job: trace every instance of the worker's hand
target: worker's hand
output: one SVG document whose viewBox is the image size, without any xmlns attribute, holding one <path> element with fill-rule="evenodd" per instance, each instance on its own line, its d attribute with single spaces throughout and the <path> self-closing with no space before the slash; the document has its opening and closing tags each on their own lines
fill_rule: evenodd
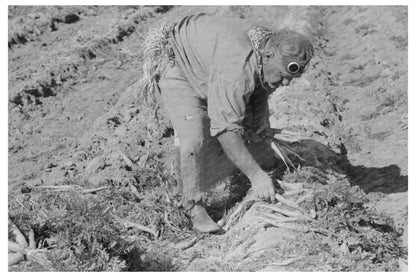
<svg viewBox="0 0 416 277">
<path fill-rule="evenodd" d="M 251 180 L 252 189 L 254 194 L 257 198 L 262 199 L 268 202 L 271 201 L 273 204 L 275 201 L 275 192 L 276 194 L 272 180 L 265 172 L 261 170 L 252 176 L 251 175 L 250 182 Z"/>
</svg>

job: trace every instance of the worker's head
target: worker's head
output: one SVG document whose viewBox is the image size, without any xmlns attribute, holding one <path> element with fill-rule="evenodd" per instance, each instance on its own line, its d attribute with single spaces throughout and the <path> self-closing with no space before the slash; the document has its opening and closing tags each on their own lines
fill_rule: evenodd
<svg viewBox="0 0 416 277">
<path fill-rule="evenodd" d="M 313 47 L 311 43 L 305 36 L 290 30 L 280 30 L 272 35 L 266 45 L 263 54 L 263 66 L 264 78 L 271 88 L 276 88 L 281 85 L 288 85 L 293 78 L 298 77 L 303 73 L 314 53 Z"/>
</svg>

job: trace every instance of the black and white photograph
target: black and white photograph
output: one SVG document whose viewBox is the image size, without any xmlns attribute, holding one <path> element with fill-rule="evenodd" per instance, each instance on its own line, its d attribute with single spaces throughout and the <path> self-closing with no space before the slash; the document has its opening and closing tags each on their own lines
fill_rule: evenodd
<svg viewBox="0 0 416 277">
<path fill-rule="evenodd" d="M 408 272 L 408 158 L 408 49 L 409 7 L 406 3 L 325 5 L 278 3 L 225 3 L 162 4 L 141 2 L 101 4 L 22 4 L 8 1 L 7 98 L 2 101 L 7 108 L 8 147 L 7 176 L 8 272 Z"/>
</svg>

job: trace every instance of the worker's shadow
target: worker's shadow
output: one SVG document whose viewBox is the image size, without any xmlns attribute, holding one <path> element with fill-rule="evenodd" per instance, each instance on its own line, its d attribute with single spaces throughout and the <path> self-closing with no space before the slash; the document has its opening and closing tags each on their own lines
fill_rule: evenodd
<svg viewBox="0 0 416 277">
<path fill-rule="evenodd" d="M 352 186 L 359 186 L 366 193 L 372 192 L 395 193 L 408 191 L 408 177 L 401 175 L 400 168 L 396 165 L 391 165 L 379 168 L 375 167 L 366 167 L 361 165 L 355 166 L 351 164 L 345 152 L 342 154 L 335 152 L 328 147 L 314 140 L 303 140 L 291 143 L 285 142 L 281 144 L 287 146 L 302 158 L 302 160 L 291 155 L 291 159 L 295 166 L 299 165 L 313 167 L 319 169 L 325 174 L 330 170 L 341 174 L 345 174 Z M 221 218 L 219 207 L 225 207 L 228 209 L 243 199 L 250 187 L 248 179 L 242 173 L 237 173 L 232 176 L 229 186 L 229 193 L 227 199 L 220 200 L 221 203 L 212 203 L 208 208 L 209 212 L 216 218 Z M 280 160 L 276 159 L 276 161 L 273 165 L 263 166 L 264 169 L 272 170 L 274 177 L 278 179 L 282 178 L 286 168 Z M 256 160 L 261 164 L 261 157 L 257 157 Z"/>
<path fill-rule="evenodd" d="M 346 151 L 342 154 L 335 152 L 328 147 L 314 140 L 301 140 L 301 141 L 288 144 L 291 148 L 304 159 L 301 163 L 304 166 L 310 166 L 318 168 L 324 172 L 328 171 L 330 169 L 338 173 L 345 174 L 352 185 L 361 187 L 365 193 L 374 192 L 392 193 L 405 192 L 408 190 L 408 177 L 401 175 L 400 168 L 396 165 L 391 165 L 383 167 L 366 167 L 361 165 L 355 166 L 351 164 L 346 155 Z"/>
</svg>

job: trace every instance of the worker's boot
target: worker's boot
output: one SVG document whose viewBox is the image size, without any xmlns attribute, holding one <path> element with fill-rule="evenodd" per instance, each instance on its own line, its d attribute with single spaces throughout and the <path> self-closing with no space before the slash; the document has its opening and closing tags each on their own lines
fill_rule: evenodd
<svg viewBox="0 0 416 277">
<path fill-rule="evenodd" d="M 218 224 L 214 222 L 208 214 L 204 206 L 197 204 L 196 203 L 190 211 L 190 215 L 192 220 L 193 226 L 193 228 L 201 232 L 206 233 L 216 233 L 223 232 L 223 230 Z"/>
</svg>

